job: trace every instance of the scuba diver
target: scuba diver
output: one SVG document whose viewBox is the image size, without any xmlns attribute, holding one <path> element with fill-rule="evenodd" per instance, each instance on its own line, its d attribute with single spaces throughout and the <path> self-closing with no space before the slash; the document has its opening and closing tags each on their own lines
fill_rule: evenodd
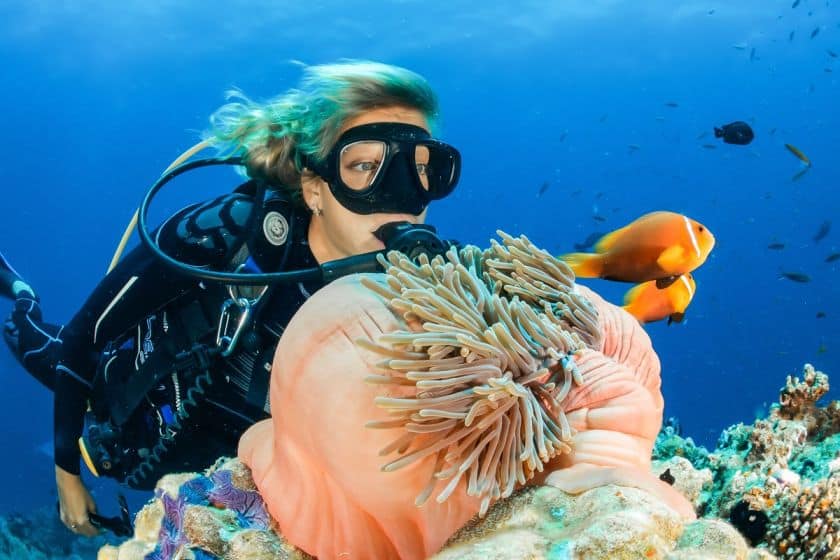
<svg viewBox="0 0 840 560">
<path fill-rule="evenodd" d="M 94 501 L 80 477 L 80 457 L 95 476 L 109 476 L 137 489 L 151 489 L 164 473 L 205 469 L 221 456 L 235 454 L 239 436 L 252 424 L 269 416 L 268 385 L 276 344 L 296 310 L 323 285 L 344 274 L 379 270 L 376 257 L 387 250 L 439 254 L 452 246 L 424 224 L 428 203 L 451 194 L 460 176 L 460 155 L 456 149 L 431 137 L 438 110 L 437 98 L 424 78 L 404 68 L 364 61 L 307 67 L 300 86 L 266 103 L 256 103 L 239 94 L 210 117 L 213 128 L 207 142 L 228 153 L 225 158 L 189 162 L 167 171 L 149 192 L 138 211 L 141 244 L 119 259 L 120 248 L 108 273 L 65 326 L 44 322 L 37 293 L 5 259 L 0 258 L 0 294 L 15 301 L 13 310 L 3 329 L 4 339 L 23 367 L 54 394 L 55 468 L 61 521 L 74 533 L 91 536 L 104 526 Z M 224 164 L 243 165 L 249 179 L 231 193 L 181 209 L 149 233 L 144 220 L 152 197 L 169 180 L 198 166 Z"/>
</svg>

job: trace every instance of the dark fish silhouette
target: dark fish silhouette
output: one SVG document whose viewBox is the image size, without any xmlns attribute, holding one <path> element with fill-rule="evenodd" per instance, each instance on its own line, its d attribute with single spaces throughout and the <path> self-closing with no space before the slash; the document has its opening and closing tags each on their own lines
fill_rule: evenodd
<svg viewBox="0 0 840 560">
<path fill-rule="evenodd" d="M 790 271 L 780 271 L 780 278 L 784 278 L 798 283 L 807 283 L 811 281 L 811 277 L 805 273 Z"/>
<path fill-rule="evenodd" d="M 824 318 L 827 316 L 825 312 L 822 311 L 818 311 L 816 314 L 816 318 Z"/>
<path fill-rule="evenodd" d="M 774 135 L 777 129 L 775 126 L 773 129 L 772 127 L 768 133 L 770 136 Z"/>
<path fill-rule="evenodd" d="M 756 58 L 756 51 L 755 47 L 753 47 L 750 52 L 749 59 L 751 62 L 755 60 Z"/>
<path fill-rule="evenodd" d="M 825 238 L 828 234 L 831 228 L 831 221 L 827 220 L 822 223 L 816 233 L 812 238 L 814 242 L 818 242 Z"/>
<path fill-rule="evenodd" d="M 740 145 L 748 145 L 754 138 L 754 133 L 750 126 L 745 122 L 741 121 L 737 121 L 718 127 L 714 128 L 715 138 L 722 138 L 725 143 Z"/>
<path fill-rule="evenodd" d="M 789 34 L 788 40 L 791 41 L 793 40 L 795 33 L 795 31 L 791 31 Z"/>
<path fill-rule="evenodd" d="M 564 130 L 560 135 L 559 138 L 559 142 L 563 142 L 566 138 L 568 133 L 568 130 Z"/>
<path fill-rule="evenodd" d="M 679 107 L 678 103 L 676 102 L 670 101 L 665 103 L 665 106 L 673 108 L 675 108 Z"/>
<path fill-rule="evenodd" d="M 716 146 L 712 144 L 703 144 L 702 147 L 706 149 L 716 149 Z"/>
<path fill-rule="evenodd" d="M 794 9 L 799 5 L 801 0 L 795 0 L 792 5 L 791 8 Z"/>
<path fill-rule="evenodd" d="M 793 182 L 797 182 L 798 181 L 810 170 L 810 166 L 805 166 L 791 177 L 791 181 Z"/>
<path fill-rule="evenodd" d="M 828 55 L 832 57 L 833 58 L 837 58 L 838 56 L 839 55 L 835 52 L 829 49 L 826 50 L 826 51 Z"/>
<path fill-rule="evenodd" d="M 592 247 L 599 239 L 605 235 L 604 233 L 600 232 L 594 232 L 589 235 L 583 242 L 572 244 L 576 251 L 582 252 Z"/>
<path fill-rule="evenodd" d="M 781 250 L 785 248 L 785 243 L 775 242 L 774 243 L 770 243 L 767 247 L 768 249 L 775 250 Z"/>
<path fill-rule="evenodd" d="M 548 189 L 550 187 L 550 183 L 548 181 L 544 181 L 546 182 L 543 182 L 538 192 L 537 196 L 539 197 L 543 195 Z"/>
<path fill-rule="evenodd" d="M 593 220 L 602 223 L 606 221 L 606 218 L 600 215 L 596 214 L 592 216 L 592 218 Z"/>
<path fill-rule="evenodd" d="M 839 260 L 840 260 L 840 253 L 832 253 L 825 258 L 825 262 L 828 263 L 835 262 Z"/>
<path fill-rule="evenodd" d="M 810 37 L 812 39 L 816 37 L 819 33 L 820 31 L 820 27 L 817 27 L 811 32 Z"/>
</svg>

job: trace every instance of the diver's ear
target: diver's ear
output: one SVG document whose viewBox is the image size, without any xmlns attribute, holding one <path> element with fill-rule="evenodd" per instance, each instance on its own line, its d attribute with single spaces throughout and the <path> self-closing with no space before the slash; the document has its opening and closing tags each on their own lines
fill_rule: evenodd
<svg viewBox="0 0 840 560">
<path fill-rule="evenodd" d="M 321 194 L 322 190 L 326 185 L 325 181 L 320 177 L 305 168 L 301 176 L 301 183 L 302 195 L 305 203 L 310 209 L 314 210 L 322 207 Z"/>
</svg>

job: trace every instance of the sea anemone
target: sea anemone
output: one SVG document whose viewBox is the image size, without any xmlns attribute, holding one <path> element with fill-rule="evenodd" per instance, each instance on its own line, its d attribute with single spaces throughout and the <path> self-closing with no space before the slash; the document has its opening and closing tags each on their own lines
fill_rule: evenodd
<svg viewBox="0 0 840 560">
<path fill-rule="evenodd" d="M 585 348 L 598 349 L 601 335 L 596 308 L 576 292 L 571 268 L 533 245 L 524 235 L 516 239 L 497 231 L 503 242 L 483 251 L 473 246 L 449 250 L 446 255 L 414 262 L 394 251 L 380 261 L 387 273 L 382 283 L 369 276 L 360 281 L 385 299 L 393 312 L 402 315 L 410 329 L 379 336 L 376 342 L 360 338 L 355 343 L 384 357 L 379 374 L 368 377 L 368 382 L 414 388 L 414 398 L 376 397 L 375 404 L 388 411 L 392 419 L 367 423 L 370 428 L 403 429 L 405 433 L 380 451 L 381 456 L 396 453 L 401 456 L 381 467 L 387 472 L 399 469 L 432 455 L 437 456 L 429 482 L 416 499 L 417 506 L 426 502 L 441 479 L 449 481 L 435 498 L 443 503 L 466 476 L 467 494 L 481 499 L 480 515 L 485 513 L 491 501 L 508 496 L 558 455 L 569 452 L 573 433 L 564 413 L 563 402 L 574 384 L 584 383 L 572 357 Z"/>
</svg>

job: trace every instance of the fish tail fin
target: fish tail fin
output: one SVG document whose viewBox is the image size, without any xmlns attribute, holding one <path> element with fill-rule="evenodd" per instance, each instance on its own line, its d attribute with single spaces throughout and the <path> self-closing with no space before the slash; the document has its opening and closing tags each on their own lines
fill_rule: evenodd
<svg viewBox="0 0 840 560">
<path fill-rule="evenodd" d="M 623 298 L 623 303 L 622 308 L 637 319 L 640 323 L 644 324 L 644 309 L 639 304 L 639 298 L 646 285 L 643 284 L 638 284 L 626 292 Z"/>
<path fill-rule="evenodd" d="M 681 324 L 684 320 L 685 314 L 684 312 L 677 312 L 669 315 L 667 323 L 669 326 L 673 323 Z"/>
<path fill-rule="evenodd" d="M 596 278 L 600 277 L 603 271 L 603 257 L 595 253 L 569 253 L 564 255 L 560 255 L 558 258 L 567 264 L 573 271 L 577 277 L 584 278 Z"/>
<path fill-rule="evenodd" d="M 720 128 L 716 127 L 714 127 L 714 134 L 716 138 L 719 138 L 723 136 L 724 135 L 724 131 Z"/>
</svg>

